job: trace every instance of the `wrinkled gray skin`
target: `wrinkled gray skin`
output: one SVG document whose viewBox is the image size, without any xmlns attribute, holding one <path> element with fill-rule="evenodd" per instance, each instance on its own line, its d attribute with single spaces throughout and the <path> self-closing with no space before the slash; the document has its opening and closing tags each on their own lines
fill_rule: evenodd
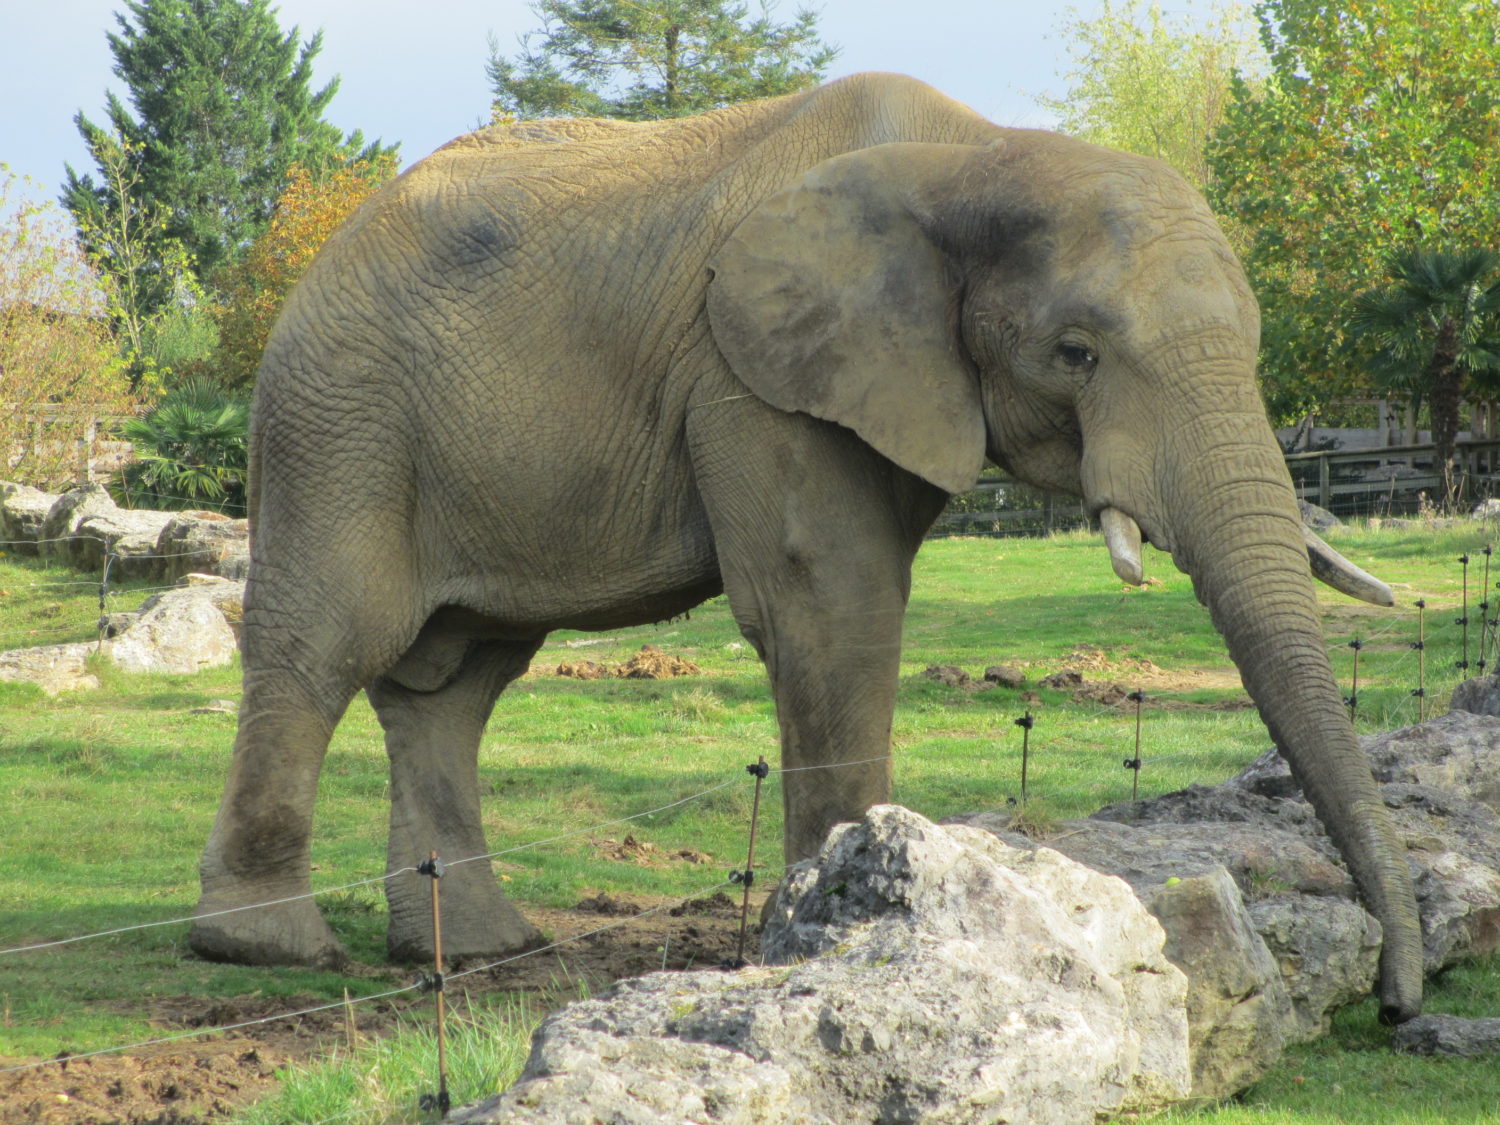
<svg viewBox="0 0 1500 1125">
<path fill-rule="evenodd" d="M 243 630 L 245 700 L 226 793 L 202 863 L 203 895 L 191 945 L 204 956 L 257 962 L 336 963 L 342 950 L 310 900 L 209 918 L 210 912 L 307 892 L 314 791 L 330 734 L 356 691 L 366 689 L 385 729 L 393 779 L 389 868 L 406 868 L 434 847 L 448 858 L 486 853 L 475 778 L 478 741 L 496 698 L 554 628 L 605 629 L 665 619 L 725 590 L 739 627 L 763 658 L 775 690 L 785 767 L 856 762 L 888 753 L 902 623 L 914 554 L 949 493 L 970 486 L 986 455 L 1024 481 L 1079 494 L 1093 512 L 1113 511 L 1191 575 L 1269 728 L 1336 839 L 1386 934 L 1381 990 L 1384 1018 L 1405 1019 L 1420 1009 L 1420 939 L 1407 865 L 1329 672 L 1294 495 L 1255 388 L 1258 309 L 1203 200 L 1165 166 L 1047 133 L 1001 129 L 913 80 L 867 74 L 794 96 L 651 125 L 567 120 L 492 128 L 456 140 L 391 184 L 333 236 L 288 302 L 260 368 L 252 435 L 254 548 Z M 785 776 L 788 859 L 812 854 L 830 826 L 890 796 L 888 761 Z M 450 956 L 504 955 L 537 939 L 480 862 L 451 869 L 444 880 L 444 942 Z M 406 873 L 388 881 L 391 954 L 418 957 L 429 947 L 426 879 Z"/>
</svg>

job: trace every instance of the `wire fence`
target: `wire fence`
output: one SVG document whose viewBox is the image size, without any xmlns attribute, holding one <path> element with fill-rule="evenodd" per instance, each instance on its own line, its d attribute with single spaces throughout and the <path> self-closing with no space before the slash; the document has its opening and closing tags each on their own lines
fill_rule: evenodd
<svg viewBox="0 0 1500 1125">
<path fill-rule="evenodd" d="M 232 1022 L 86 1052 L 68 1053 L 60 1057 L 0 1067 L 1 1076 L 244 1029 L 395 997 L 440 989 L 450 982 L 492 971 L 526 959 L 542 955 L 737 884 L 750 886 L 745 874 L 754 868 L 753 845 L 747 867 L 713 884 L 537 948 L 476 964 L 445 975 L 439 966 L 435 979 L 421 974 L 411 985 L 254 1019 Z M 436 883 L 445 868 L 487 860 L 592 834 L 699 801 L 743 781 L 733 778 L 708 787 L 686 797 L 630 815 L 486 853 L 462 857 L 435 867 L 431 861 L 394 869 L 380 876 L 225 910 L 198 913 L 0 949 L 0 957 L 34 953 L 80 942 L 192 922 L 222 915 L 270 908 L 378 883 L 409 873 L 430 874 Z M 882 758 L 797 769 L 831 770 L 869 764 Z M 756 779 L 757 805 L 760 782 L 768 775 L 791 771 L 750 768 Z M 434 928 L 436 937 L 438 913 L 434 895 Z M 757 824 L 753 815 L 750 827 L 752 841 Z M 778 874 L 785 868 L 760 869 Z M 438 962 L 441 967 L 441 944 L 437 944 Z"/>
<path fill-rule="evenodd" d="M 1329 639 L 1326 647 L 1341 676 L 1350 676 L 1350 713 L 1381 691 L 1387 697 L 1378 709 L 1357 712 L 1366 723 L 1387 727 L 1408 725 L 1424 717 L 1434 696 L 1477 666 L 1481 672 L 1500 651 L 1500 619 L 1491 618 L 1489 546 L 1483 551 L 1484 573 L 1470 602 L 1471 556 L 1455 560 L 1464 568 L 1459 616 L 1427 618 L 1425 602 L 1360 637 Z M 1136 797 L 1143 775 L 1200 760 L 1194 753 L 1152 753 L 1149 723 L 1143 730 L 1142 712 L 1200 706 L 1196 691 L 1144 691 L 1138 686 L 1120 699 L 1075 697 L 1069 706 L 1084 718 L 1120 720 L 1123 729 L 1133 721 L 1134 741 L 1100 753 L 1095 777 L 1073 783 L 1030 787 L 1046 773 L 1028 775 L 1028 767 L 1048 756 L 1048 721 L 1017 721 L 1020 756 L 1009 759 L 1019 768 L 1009 783 L 1021 803 L 1039 795 L 1060 803 L 1106 796 L 1099 804 Z M 304 1017 L 326 1011 L 431 991 L 431 979 L 406 986 L 274 1015 L 218 1025 L 60 1058 L 0 1067 L 0 1076 L 97 1056 L 122 1053 Z M 398 876 L 423 872 L 421 859 L 379 875 L 284 898 L 214 912 L 139 923 L 0 949 L 0 957 L 11 959 L 74 944 L 245 911 L 259 910 L 384 883 Z M 532 950 L 445 975 L 438 969 L 439 986 L 561 948 L 737 883 L 747 890 L 754 867 L 753 846 L 745 869 L 713 885 Z M 633 814 L 481 854 L 446 860 L 446 867 L 491 860 L 593 834 L 701 801 L 745 781 L 739 774 L 681 798 Z M 110 598 L 125 596 L 135 599 L 177 586 L 111 585 L 108 553 L 99 582 L 76 580 L 37 582 L 32 588 L 77 589 L 99 587 L 101 624 Z M 0 631 L 0 649 L 12 648 L 15 638 L 82 633 L 92 623 L 80 610 L 74 619 L 25 629 Z M 892 758 L 885 755 L 853 762 L 771 769 L 756 778 L 758 813 L 760 781 L 768 776 L 865 766 Z M 1030 711 L 1021 719 L 1035 720 Z"/>
</svg>

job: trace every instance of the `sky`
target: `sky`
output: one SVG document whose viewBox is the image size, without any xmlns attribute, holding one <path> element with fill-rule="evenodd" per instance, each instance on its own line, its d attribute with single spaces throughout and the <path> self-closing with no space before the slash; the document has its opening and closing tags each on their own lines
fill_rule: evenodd
<svg viewBox="0 0 1500 1125">
<path fill-rule="evenodd" d="M 282 29 L 299 28 L 303 40 L 322 28 L 324 47 L 314 63 L 314 88 L 338 75 L 341 84 L 324 117 L 347 132 L 359 127 L 370 138 L 399 142 L 406 165 L 486 120 L 490 94 L 484 68 L 492 32 L 505 54 L 515 54 L 518 36 L 540 24 L 525 0 L 284 0 L 274 3 Z M 1047 127 L 1052 119 L 1035 103 L 1034 94 L 1063 91 L 1067 59 L 1058 30 L 1067 17 L 1063 4 L 999 0 L 811 0 L 823 39 L 842 48 L 829 77 L 876 69 L 918 76 L 1002 125 Z M 124 95 L 106 39 L 122 0 L 0 0 L 0 162 L 39 183 L 32 197 L 56 197 L 68 162 L 80 173 L 93 170 L 72 120 L 81 108 L 92 120 L 103 123 L 106 88 Z M 795 0 L 779 0 L 772 16 L 788 20 L 797 6 Z M 1100 0 L 1078 0 L 1075 7 L 1086 16 L 1096 11 Z"/>
</svg>

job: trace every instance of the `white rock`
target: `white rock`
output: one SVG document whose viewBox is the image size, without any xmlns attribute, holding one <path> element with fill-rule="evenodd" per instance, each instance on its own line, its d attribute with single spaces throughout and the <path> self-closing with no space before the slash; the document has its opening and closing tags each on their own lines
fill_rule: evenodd
<svg viewBox="0 0 1500 1125">
<path fill-rule="evenodd" d="M 522 1081 L 500 1098 L 452 1119 L 467 1125 L 501 1121 L 994 1122 L 1091 1125 L 1102 1116 L 1153 1109 L 1186 1096 L 1189 1086 L 1184 977 L 1163 955 L 1163 931 L 1122 881 L 1092 872 L 1054 852 L 1015 849 L 980 829 L 940 827 L 898 806 L 877 806 L 859 824 L 836 827 L 814 863 L 797 867 L 778 889 L 762 944 L 768 956 L 794 962 L 781 968 L 650 975 L 564 1009 L 542 1024 Z M 756 1108 L 739 1110 L 725 1092 L 749 1085 Z"/>
<path fill-rule="evenodd" d="M 105 643 L 110 657 L 119 667 L 135 672 L 193 673 L 206 668 L 230 663 L 237 650 L 234 632 L 215 600 L 223 591 L 212 585 L 174 589 L 152 597 L 143 605 L 135 622 L 124 632 Z"/>
<path fill-rule="evenodd" d="M 47 515 L 58 499 L 57 495 L 13 482 L 0 482 L 0 539 L 5 543 L 0 549 L 20 554 L 38 554 L 37 543 Z"/>
<path fill-rule="evenodd" d="M 35 683 L 49 695 L 76 690 L 97 688 L 100 682 L 87 666 L 87 658 L 96 651 L 96 644 L 80 642 L 68 644 L 37 647 L 0 652 L 0 681 Z"/>
</svg>

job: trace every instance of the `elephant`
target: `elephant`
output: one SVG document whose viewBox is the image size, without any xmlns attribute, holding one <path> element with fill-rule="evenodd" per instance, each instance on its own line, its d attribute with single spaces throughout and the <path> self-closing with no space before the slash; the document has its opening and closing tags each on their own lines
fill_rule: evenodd
<svg viewBox="0 0 1500 1125">
<path fill-rule="evenodd" d="M 384 730 L 390 765 L 389 954 L 398 960 L 429 956 L 427 881 L 409 870 L 416 857 L 485 855 L 477 780 L 477 746 L 496 700 L 554 629 L 604 630 L 665 620 L 721 593 L 770 677 L 780 729 L 788 861 L 814 854 L 830 827 L 887 800 L 902 624 L 915 554 L 951 494 L 970 488 L 987 458 L 1024 482 L 1077 495 L 1102 524 L 1115 573 L 1139 583 L 1143 543 L 1163 551 L 1192 579 L 1261 713 L 1383 927 L 1381 1018 L 1402 1021 L 1421 1009 L 1421 941 L 1408 863 L 1335 685 L 1315 609 L 1313 575 L 1385 605 L 1391 591 L 1304 533 L 1288 474 L 1256 387 L 1259 311 L 1238 262 L 1201 196 L 1166 165 L 1046 131 L 1002 128 L 913 78 L 873 73 L 693 117 L 649 122 L 549 120 L 488 127 L 454 140 L 382 188 L 331 236 L 286 301 L 259 368 L 250 428 L 252 558 L 242 625 L 244 701 L 222 801 L 201 861 L 202 893 L 189 943 L 200 956 L 257 963 L 336 964 L 345 954 L 308 895 L 314 797 L 331 731 L 363 688 Z M 444 880 L 443 944 L 449 957 L 503 956 L 535 944 L 538 934 L 503 896 L 487 861 L 450 868 Z"/>
</svg>

